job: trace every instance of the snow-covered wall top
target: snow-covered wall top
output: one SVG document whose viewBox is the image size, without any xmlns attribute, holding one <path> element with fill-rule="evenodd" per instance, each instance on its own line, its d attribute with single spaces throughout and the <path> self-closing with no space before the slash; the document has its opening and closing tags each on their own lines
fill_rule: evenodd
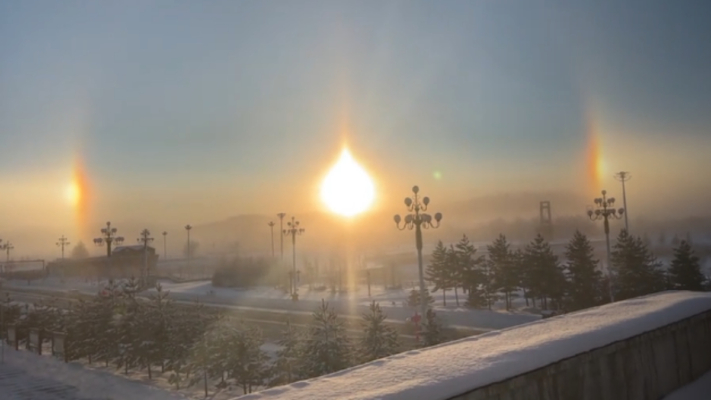
<svg viewBox="0 0 711 400">
<path fill-rule="evenodd" d="M 368 400 L 444 400 L 486 385 L 501 381 L 582 353 L 665 326 L 711 309 L 711 293 L 698 293 L 673 291 L 637 298 L 468 338 L 421 350 L 403 353 L 308 381 L 303 381 L 241 397 L 240 400 L 274 400 L 278 399 L 301 400 L 330 400 L 335 399 Z"/>
</svg>

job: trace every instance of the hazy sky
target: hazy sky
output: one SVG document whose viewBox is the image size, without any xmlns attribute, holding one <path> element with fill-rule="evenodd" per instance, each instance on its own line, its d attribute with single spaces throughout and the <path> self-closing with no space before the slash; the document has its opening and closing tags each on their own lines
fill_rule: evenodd
<svg viewBox="0 0 711 400">
<path fill-rule="evenodd" d="M 536 188 L 579 191 L 590 189 L 587 158 L 596 140 L 603 185 L 619 190 L 611 175 L 621 169 L 633 171 L 629 200 L 694 208 L 711 198 L 708 174 L 711 145 L 711 5 L 703 1 L 610 0 L 570 1 L 290 1 L 0 1 L 0 226 L 49 224 L 62 226 L 76 221 L 78 211 L 65 200 L 64 191 L 84 165 L 87 220 L 207 221 L 241 213 L 318 210 L 317 185 L 345 141 L 377 181 L 379 205 L 398 203 L 414 182 L 439 201 Z"/>
</svg>

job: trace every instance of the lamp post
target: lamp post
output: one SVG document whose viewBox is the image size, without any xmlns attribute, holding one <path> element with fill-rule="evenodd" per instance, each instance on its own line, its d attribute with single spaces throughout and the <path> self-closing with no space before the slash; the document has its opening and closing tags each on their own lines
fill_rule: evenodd
<svg viewBox="0 0 711 400">
<path fill-rule="evenodd" d="M 59 238 L 57 243 L 55 244 L 61 248 L 61 259 L 63 263 L 65 256 L 65 247 L 69 245 L 70 245 L 70 243 L 67 238 L 63 235 Z"/>
<path fill-rule="evenodd" d="M 5 250 L 6 254 L 6 263 L 9 263 L 10 257 L 10 251 L 15 248 L 14 247 L 10 241 L 6 241 L 5 244 L 2 245 L 1 244 L 0 249 Z"/>
<path fill-rule="evenodd" d="M 150 232 L 147 228 L 140 232 L 140 236 L 137 240 L 138 242 L 143 243 L 144 251 L 144 277 L 143 282 L 144 286 L 148 284 L 149 275 L 148 258 L 148 243 L 154 240 L 154 238 L 150 237 Z"/>
<path fill-rule="evenodd" d="M 270 226 L 271 234 L 271 250 L 272 258 L 273 260 L 275 256 L 274 241 L 274 229 L 275 223 L 272 221 L 271 220 L 268 224 L 269 228 Z"/>
<path fill-rule="evenodd" d="M 94 244 L 98 246 L 103 246 L 105 243 L 107 247 L 107 257 L 110 258 L 112 250 L 112 243 L 118 245 L 122 243 L 124 239 L 123 237 L 117 235 L 117 230 L 115 227 L 111 227 L 111 222 L 107 222 L 106 227 L 101 229 L 101 237 L 94 239 Z"/>
<path fill-rule="evenodd" d="M 610 233 L 609 224 L 609 219 L 620 219 L 625 212 L 624 208 L 615 209 L 614 206 L 615 201 L 614 197 L 606 198 L 607 193 L 606 190 L 602 190 L 602 197 L 593 199 L 595 206 L 588 209 L 587 214 L 592 221 L 603 220 L 604 224 L 604 231 L 606 238 L 606 252 L 608 275 L 609 284 L 608 285 L 610 299 L 614 302 L 614 296 L 611 285 L 612 276 L 611 269 L 611 253 L 609 233 Z"/>
<path fill-rule="evenodd" d="M 192 228 L 193 227 L 189 224 L 185 226 L 185 229 L 187 233 L 187 262 L 188 270 L 190 270 L 191 249 L 190 240 L 190 232 Z"/>
<path fill-rule="evenodd" d="M 625 211 L 624 213 L 625 225 L 625 229 L 629 234 L 628 217 L 628 210 L 626 200 L 626 192 L 625 183 L 631 179 L 631 173 L 624 171 L 616 173 L 614 178 L 622 183 L 623 195 L 623 207 Z"/>
<path fill-rule="evenodd" d="M 167 260 L 167 231 L 166 231 L 162 232 L 162 233 L 164 241 L 164 259 Z"/>
<path fill-rule="evenodd" d="M 278 213 L 277 216 L 279 217 L 280 221 L 280 231 L 284 232 L 283 225 L 283 220 L 286 214 L 284 213 Z M 280 254 L 282 262 L 283 262 L 284 255 L 283 244 L 283 236 L 280 236 Z"/>
<path fill-rule="evenodd" d="M 405 198 L 404 202 L 409 212 L 404 219 L 402 227 L 399 223 L 403 220 L 399 214 L 394 216 L 394 220 L 399 230 L 410 229 L 415 229 L 416 246 L 418 257 L 418 265 L 420 289 L 420 295 L 421 315 L 425 316 L 427 311 L 426 296 L 426 291 L 424 279 L 422 251 L 423 246 L 422 235 L 422 228 L 438 228 L 443 215 L 438 212 L 433 216 L 429 214 L 425 213 L 430 201 L 429 197 L 424 197 L 420 200 L 418 195 L 419 191 L 419 187 L 415 185 L 412 189 L 414 196 Z"/>
<path fill-rule="evenodd" d="M 288 229 L 283 230 L 283 236 L 291 235 L 292 239 L 292 254 L 293 252 L 292 266 L 293 268 L 291 276 L 291 284 L 292 288 L 291 292 L 292 298 L 294 301 L 298 300 L 298 290 L 296 284 L 297 275 L 296 268 L 296 252 L 295 248 L 296 240 L 296 236 L 304 233 L 304 229 L 299 227 L 300 223 L 294 219 L 296 218 L 293 216 L 291 221 L 287 223 Z"/>
</svg>

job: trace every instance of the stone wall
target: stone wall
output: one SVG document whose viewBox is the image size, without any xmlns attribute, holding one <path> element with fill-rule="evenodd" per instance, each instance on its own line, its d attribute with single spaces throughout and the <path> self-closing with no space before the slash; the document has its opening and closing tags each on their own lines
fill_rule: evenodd
<svg viewBox="0 0 711 400">
<path fill-rule="evenodd" d="M 449 400 L 656 400 L 693 381 L 711 369 L 711 310 L 667 326 L 575 356 L 527 373 L 456 396 Z"/>
</svg>

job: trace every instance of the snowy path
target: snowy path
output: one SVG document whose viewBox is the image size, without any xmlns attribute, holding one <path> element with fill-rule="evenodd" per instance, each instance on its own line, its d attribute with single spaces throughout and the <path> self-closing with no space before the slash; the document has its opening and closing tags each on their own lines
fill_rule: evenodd
<svg viewBox="0 0 711 400">
<path fill-rule="evenodd" d="M 185 400 L 183 396 L 153 387 L 143 383 L 126 379 L 106 372 L 86 369 L 80 365 L 72 363 L 67 364 L 47 356 L 41 356 L 25 351 L 17 351 L 5 348 L 4 359 L 0 366 L 0 397 L 4 400 L 132 400 L 140 399 L 145 400 Z"/>
</svg>

